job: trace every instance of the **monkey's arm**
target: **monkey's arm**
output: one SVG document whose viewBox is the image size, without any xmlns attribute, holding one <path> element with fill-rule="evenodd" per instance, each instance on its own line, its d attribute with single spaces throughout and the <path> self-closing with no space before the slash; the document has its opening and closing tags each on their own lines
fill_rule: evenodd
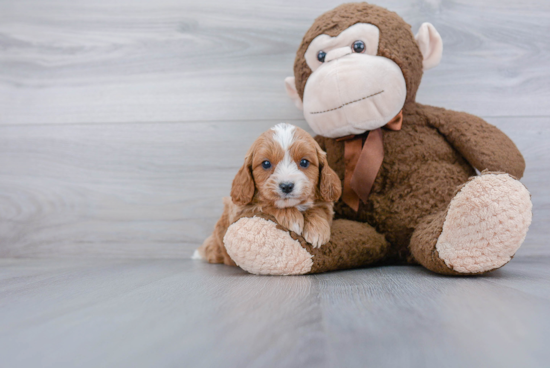
<svg viewBox="0 0 550 368">
<path fill-rule="evenodd" d="M 478 117 L 470 114 L 429 106 L 421 105 L 429 124 L 438 130 L 459 153 L 475 168 L 481 171 L 486 170 L 504 172 L 512 175 L 518 178 L 522 178 L 525 168 L 525 160 L 512 140 L 497 128 Z"/>
</svg>

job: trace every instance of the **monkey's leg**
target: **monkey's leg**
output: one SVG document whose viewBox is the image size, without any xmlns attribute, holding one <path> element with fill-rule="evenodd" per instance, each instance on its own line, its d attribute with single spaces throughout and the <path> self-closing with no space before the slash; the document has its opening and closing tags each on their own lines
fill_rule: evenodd
<svg viewBox="0 0 550 368">
<path fill-rule="evenodd" d="M 472 178 L 461 187 L 445 211 L 424 218 L 415 229 L 410 244 L 411 253 L 421 265 L 437 273 L 452 275 L 482 274 L 499 268 L 509 262 L 523 242 L 532 218 L 530 194 L 520 182 L 507 174 L 488 172 Z"/>
<path fill-rule="evenodd" d="M 224 239 L 226 249 L 228 253 L 238 266 L 251 273 L 266 275 L 292 275 L 318 273 L 322 272 L 366 266 L 382 260 L 387 254 L 389 250 L 389 246 L 383 235 L 379 234 L 370 225 L 347 220 L 334 220 L 331 230 L 331 240 L 319 248 L 314 248 L 301 237 L 277 224 L 271 218 L 258 216 L 251 218 L 242 218 L 229 227 Z"/>
</svg>

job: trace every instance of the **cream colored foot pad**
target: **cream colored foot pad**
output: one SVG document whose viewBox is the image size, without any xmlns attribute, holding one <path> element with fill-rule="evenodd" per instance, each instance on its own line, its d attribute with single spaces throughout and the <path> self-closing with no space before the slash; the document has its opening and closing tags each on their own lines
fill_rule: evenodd
<svg viewBox="0 0 550 368">
<path fill-rule="evenodd" d="M 310 271 L 313 264 L 312 257 L 298 242 L 290 237 L 289 233 L 278 229 L 275 223 L 261 218 L 243 218 L 230 226 L 224 238 L 224 244 L 229 255 L 238 266 L 251 273 L 265 275 L 291 275 L 304 274 Z"/>
<path fill-rule="evenodd" d="M 532 218 L 532 206 L 529 193 L 523 184 L 506 174 L 486 174 L 475 178 L 467 183 L 451 202 L 443 228 L 442 233 L 436 245 L 440 258 L 444 260 L 447 265 L 456 271 L 466 273 L 475 273 L 489 271 L 500 267 L 507 263 L 516 252 L 523 242 Z"/>
</svg>

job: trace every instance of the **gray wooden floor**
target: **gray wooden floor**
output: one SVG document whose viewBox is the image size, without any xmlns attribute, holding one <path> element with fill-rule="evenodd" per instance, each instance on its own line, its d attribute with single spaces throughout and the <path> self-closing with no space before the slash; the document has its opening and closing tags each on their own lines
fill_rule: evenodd
<svg viewBox="0 0 550 368">
<path fill-rule="evenodd" d="M 546 0 L 375 0 L 402 15 L 416 30 L 424 20 L 434 24 L 444 39 L 444 53 L 441 65 L 425 74 L 417 101 L 477 114 L 508 133 L 525 155 L 528 169 L 523 180 L 533 195 L 534 217 L 530 233 L 515 259 L 503 269 L 483 278 L 450 278 L 437 276 L 417 267 L 385 267 L 304 277 L 256 277 L 234 268 L 192 262 L 187 258 L 210 232 L 222 208 L 221 203 L 250 143 L 263 131 L 282 120 L 307 128 L 301 114 L 284 93 L 283 78 L 292 74 L 292 63 L 300 40 L 315 17 L 341 3 L 328 0 L 256 1 L 126 0 L 0 0 L 0 367 L 164 367 L 267 367 L 271 366 L 368 367 L 547 367 L 550 363 L 550 225 L 550 145 L 550 2 Z"/>
<path fill-rule="evenodd" d="M 0 260 L 0 349 L 3 367 L 367 367 L 547 367 L 550 360 L 550 272 L 548 259 L 522 258 L 488 276 L 473 278 L 454 278 L 435 275 L 419 267 L 399 266 L 295 277 L 265 277 L 250 275 L 237 268 L 186 260 L 112 260 L 83 259 L 67 261 L 34 259 Z"/>
</svg>

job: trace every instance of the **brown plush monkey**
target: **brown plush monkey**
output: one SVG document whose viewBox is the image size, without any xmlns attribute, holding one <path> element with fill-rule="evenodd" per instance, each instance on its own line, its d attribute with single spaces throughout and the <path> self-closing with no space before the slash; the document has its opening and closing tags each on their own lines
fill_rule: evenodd
<svg viewBox="0 0 550 368">
<path fill-rule="evenodd" d="M 319 248 L 314 248 L 301 237 L 265 218 L 242 218 L 228 227 L 224 240 L 228 254 L 235 263 L 247 271 L 258 274 L 306 274 L 378 264 L 417 263 L 437 273 L 453 275 L 481 274 L 499 268 L 509 262 L 524 240 L 531 221 L 532 207 L 529 193 L 519 181 L 525 169 L 524 159 L 512 141 L 499 130 L 476 116 L 424 105 L 414 102 L 423 71 L 437 65 L 442 55 L 442 39 L 431 24 L 424 23 L 415 37 L 409 25 L 395 13 L 366 2 L 341 5 L 317 18 L 305 35 L 296 56 L 293 76 L 285 81 L 288 93 L 304 111 L 305 119 L 318 135 L 316 139 L 327 154 L 328 162 L 341 179 L 344 190 L 341 200 L 336 204 L 331 241 Z"/>
</svg>

